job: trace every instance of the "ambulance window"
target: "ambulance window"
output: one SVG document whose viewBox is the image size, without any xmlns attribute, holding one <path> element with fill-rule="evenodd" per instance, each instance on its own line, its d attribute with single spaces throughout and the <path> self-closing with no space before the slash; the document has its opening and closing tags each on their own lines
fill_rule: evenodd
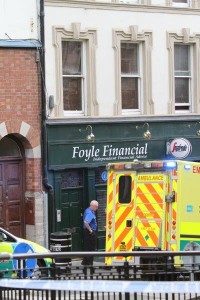
<svg viewBox="0 0 200 300">
<path fill-rule="evenodd" d="M 126 204 L 130 203 L 131 201 L 131 176 L 120 176 L 119 181 L 119 200 L 118 198 L 119 203 Z"/>
</svg>

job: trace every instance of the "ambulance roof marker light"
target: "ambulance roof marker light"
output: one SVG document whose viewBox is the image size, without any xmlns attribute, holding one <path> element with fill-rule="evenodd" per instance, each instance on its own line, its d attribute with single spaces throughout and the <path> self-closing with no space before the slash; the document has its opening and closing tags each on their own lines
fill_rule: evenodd
<svg viewBox="0 0 200 300">
<path fill-rule="evenodd" d="M 174 161 L 166 161 L 168 162 L 164 162 L 164 167 L 169 168 L 177 168 L 177 163 Z"/>
<path fill-rule="evenodd" d="M 126 169 L 131 169 L 132 168 L 132 164 L 128 163 L 130 164 L 125 164 L 124 167 Z"/>
<path fill-rule="evenodd" d="M 188 164 L 185 164 L 184 167 L 185 170 L 191 170 L 192 166 Z"/>
<path fill-rule="evenodd" d="M 149 163 L 144 163 L 144 167 L 147 168 L 151 168 L 151 163 L 147 162 Z"/>
</svg>

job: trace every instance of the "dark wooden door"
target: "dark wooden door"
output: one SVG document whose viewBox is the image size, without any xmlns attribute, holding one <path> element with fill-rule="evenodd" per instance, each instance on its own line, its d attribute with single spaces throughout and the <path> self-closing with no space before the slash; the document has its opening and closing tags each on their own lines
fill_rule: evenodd
<svg viewBox="0 0 200 300">
<path fill-rule="evenodd" d="M 23 237 L 24 233 L 24 222 L 23 201 L 23 182 L 22 184 L 23 177 L 23 173 L 22 160 L 9 160 L 7 161 L 0 161 L 0 226 L 19 237 Z"/>
<path fill-rule="evenodd" d="M 72 251 L 82 251 L 82 209 L 83 193 L 83 189 L 81 188 L 74 188 L 76 189 L 71 188 L 73 189 L 64 190 L 62 191 L 61 204 L 61 226 L 63 231 L 68 231 L 72 233 Z"/>
</svg>

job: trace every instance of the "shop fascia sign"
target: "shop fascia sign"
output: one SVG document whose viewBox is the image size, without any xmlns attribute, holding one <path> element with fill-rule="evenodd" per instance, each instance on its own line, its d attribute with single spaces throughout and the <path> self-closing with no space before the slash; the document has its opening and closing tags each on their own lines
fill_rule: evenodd
<svg viewBox="0 0 200 300">
<path fill-rule="evenodd" d="M 78 159 L 82 160 L 86 162 L 90 161 L 94 162 L 115 161 L 124 160 L 143 159 L 147 158 L 148 154 L 148 143 L 141 143 L 137 142 L 139 143 L 130 143 L 123 146 L 111 144 L 97 145 L 89 145 L 73 146 L 72 149 L 72 160 L 76 160 Z"/>
<path fill-rule="evenodd" d="M 171 155 L 173 157 L 177 159 L 183 159 L 187 157 L 191 154 L 192 150 L 192 146 L 189 140 L 188 140 L 184 138 L 176 138 L 169 142 L 167 144 L 167 155 Z"/>
</svg>

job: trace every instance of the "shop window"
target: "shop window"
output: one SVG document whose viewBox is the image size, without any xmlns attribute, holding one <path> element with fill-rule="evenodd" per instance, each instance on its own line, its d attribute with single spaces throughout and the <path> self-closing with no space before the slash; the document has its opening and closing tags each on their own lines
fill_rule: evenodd
<svg viewBox="0 0 200 300">
<path fill-rule="evenodd" d="M 1 139 L 0 144 L 0 157 L 21 157 L 21 152 L 19 147 L 17 143 L 12 139 L 8 137 L 5 137 Z"/>
<path fill-rule="evenodd" d="M 95 168 L 95 179 L 96 197 L 97 202 L 98 200 L 99 206 L 97 213 L 98 229 L 98 231 L 105 231 L 106 221 L 106 213 L 107 195 L 107 182 L 105 174 L 106 170 L 106 166 L 102 166 L 100 167 Z"/>
<path fill-rule="evenodd" d="M 190 50 L 190 46 L 188 45 L 179 44 L 175 44 L 174 49 L 174 70 L 175 92 L 175 111 L 180 112 L 191 112 L 192 88 L 191 63 Z"/>
<path fill-rule="evenodd" d="M 83 186 L 83 171 L 81 170 L 68 170 L 61 173 L 61 188 L 63 189 L 76 187 Z"/>
<path fill-rule="evenodd" d="M 105 231 L 106 219 L 106 205 L 107 191 L 105 190 L 100 190 L 96 191 L 96 199 L 98 202 L 99 203 L 99 207 L 97 212 L 98 230 L 99 231 Z"/>
<path fill-rule="evenodd" d="M 121 43 L 121 86 L 122 108 L 122 112 L 126 111 L 127 110 L 140 110 L 140 91 L 139 93 L 141 78 L 139 72 L 140 68 L 139 67 L 139 46 L 138 44 L 130 43 Z"/>
<path fill-rule="evenodd" d="M 119 200 L 118 198 L 119 203 L 123 204 L 127 204 L 131 202 L 131 193 L 132 189 L 131 188 L 132 184 L 131 176 L 120 176 L 119 181 Z"/>
</svg>

